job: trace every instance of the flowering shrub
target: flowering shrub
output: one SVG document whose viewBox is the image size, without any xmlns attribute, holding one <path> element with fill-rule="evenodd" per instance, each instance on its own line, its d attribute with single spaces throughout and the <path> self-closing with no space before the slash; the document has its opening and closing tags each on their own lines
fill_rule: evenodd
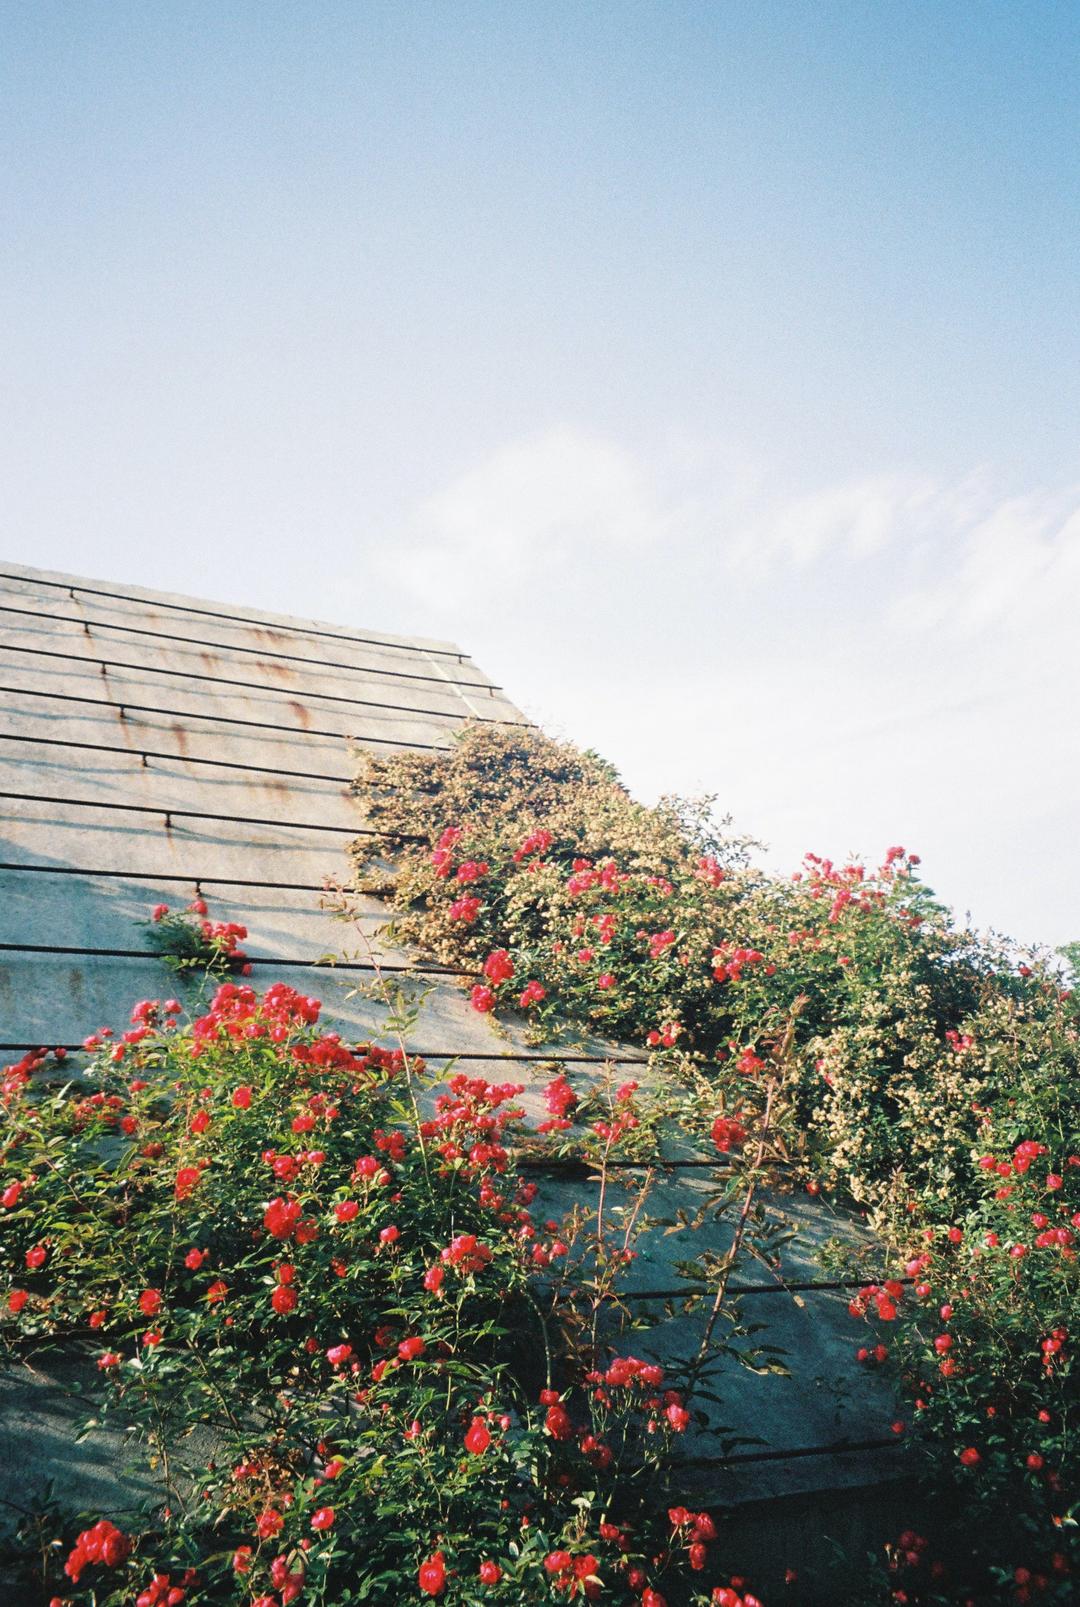
<svg viewBox="0 0 1080 1607">
<path fill-rule="evenodd" d="M 777 1028 L 801 999 L 792 1100 L 798 1119 L 798 1147 L 817 1183 L 840 1188 L 886 1217 L 911 1191 L 927 1189 L 946 1200 L 976 1134 L 975 1106 L 1011 1075 L 1008 1063 L 961 1047 L 985 1009 L 1043 1010 L 1057 997 L 1043 967 L 1021 977 L 1011 955 L 956 929 L 918 877 L 918 857 L 892 847 L 877 869 L 810 856 L 788 881 L 750 869 L 745 845 L 717 834 L 706 809 L 667 801 L 652 810 L 634 802 L 600 760 L 539 736 L 473 728 L 447 754 L 363 756 L 356 786 L 377 834 L 355 845 L 361 885 L 391 898 L 394 934 L 446 963 L 472 962 L 483 974 L 471 994 L 474 1009 L 523 1011 L 537 1040 L 577 1023 L 651 1048 L 669 1069 L 688 1062 L 739 1097 Z"/>
<path fill-rule="evenodd" d="M 433 1599 L 472 1604 L 596 1599 L 661 1607 L 672 1585 L 682 1600 L 753 1606 L 754 1598 L 722 1583 L 712 1599 L 689 1588 L 708 1566 L 714 1520 L 679 1493 L 673 1453 L 690 1422 L 707 1355 L 682 1379 L 628 1353 L 617 1329 L 618 1285 L 633 1236 L 621 1225 L 613 1240 L 579 1208 L 566 1224 L 533 1220 L 535 1186 L 517 1165 L 525 1127 L 517 1085 L 453 1074 L 441 1085 L 402 1050 L 350 1045 L 319 1027 L 319 1003 L 278 983 L 264 993 L 227 981 L 189 1027 L 177 1022 L 178 1001 L 142 1000 L 126 1035 L 93 1034 L 94 1059 L 78 1075 L 35 1053 L 6 1070 L 2 1093 L 0 1286 L 4 1339 L 13 1357 L 62 1341 L 84 1361 L 94 1420 L 133 1432 L 160 1469 L 163 1496 L 130 1522 L 65 1522 L 25 1551 L 21 1600 L 140 1607 L 228 1603 L 274 1607 Z M 607 1117 L 591 1135 L 600 1166 L 643 1111 L 636 1087 L 611 1090 Z M 549 1107 L 570 1110 L 566 1089 L 552 1086 Z"/>
<path fill-rule="evenodd" d="M 857 1348 L 863 1363 L 891 1365 L 911 1396 L 916 1446 L 933 1488 L 965 1512 L 965 1546 L 959 1559 L 926 1536 L 910 1536 L 895 1548 L 893 1563 L 908 1601 L 1073 1602 L 1080 1559 L 1075 1518 L 1080 1486 L 1080 1392 L 1074 1354 L 1080 1323 L 1080 1131 L 1074 1030 L 1063 1013 L 1057 1047 L 1045 1027 L 1014 1020 L 1012 1095 L 981 1114 L 980 1145 L 958 1185 L 955 1214 L 922 1222 L 901 1268 L 905 1283 L 865 1288 L 852 1305 L 853 1317 L 867 1319 L 877 1332 Z"/>
<path fill-rule="evenodd" d="M 867 1208 L 897 1275 L 853 1301 L 853 1316 L 878 1328 L 857 1347 L 857 1365 L 892 1367 L 913 1394 L 913 1422 L 894 1425 L 917 1445 L 935 1492 L 951 1490 L 963 1515 L 967 1562 L 949 1571 L 930 1538 L 917 1535 L 894 1548 L 884 1594 L 898 1601 L 1074 1600 L 1080 1406 L 1070 1352 L 1080 1321 L 1074 1241 L 1080 1238 L 1080 1073 L 1076 1005 L 1051 962 L 959 930 L 919 878 L 918 856 L 890 847 L 877 869 L 810 856 L 787 881 L 751 870 L 745 844 L 718 837 L 704 808 L 636 805 L 601 760 L 536 735 L 472 729 L 445 755 L 363 757 L 356 785 L 378 837 L 355 847 L 360 883 L 391 898 L 396 934 L 443 961 L 476 964 L 475 1010 L 523 1012 L 537 1041 L 573 1022 L 649 1047 L 658 1070 L 698 1087 L 720 1153 L 738 1153 L 762 1127 L 762 1071 L 787 1024 L 786 1074 L 769 1115 L 812 1193 L 830 1187 Z"/>
<path fill-rule="evenodd" d="M 174 912 L 165 903 L 154 906 L 149 920 L 140 922 L 146 931 L 148 943 L 170 968 L 184 975 L 199 971 L 216 976 L 231 974 L 250 975 L 251 968 L 246 955 L 239 945 L 248 936 L 246 926 L 232 922 L 217 922 L 209 920 L 207 903 L 197 896 L 183 911 Z"/>
</svg>

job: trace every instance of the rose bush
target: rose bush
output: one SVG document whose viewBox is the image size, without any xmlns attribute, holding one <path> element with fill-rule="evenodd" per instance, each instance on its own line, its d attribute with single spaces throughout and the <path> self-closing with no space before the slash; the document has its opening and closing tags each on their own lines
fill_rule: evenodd
<svg viewBox="0 0 1080 1607">
<path fill-rule="evenodd" d="M 363 757 L 355 785 L 377 837 L 355 845 L 359 884 L 391 899 L 396 934 L 425 954 L 484 971 L 471 1000 L 483 1013 L 523 1012 L 537 1041 L 560 1033 L 570 1023 L 649 1047 L 656 1074 L 712 1090 L 716 1147 L 739 1146 L 761 1123 L 761 1068 L 785 1022 L 791 1031 L 789 1067 L 772 1120 L 811 1192 L 828 1189 L 867 1209 L 895 1275 L 853 1301 L 853 1316 L 879 1328 L 857 1347 L 860 1365 L 893 1367 L 914 1396 L 911 1423 L 894 1425 L 917 1445 L 936 1498 L 949 1493 L 968 1554 L 950 1568 L 929 1536 L 897 1545 L 875 1601 L 1074 1600 L 1080 1404 L 1071 1350 L 1080 1322 L 1074 1243 L 1080 1231 L 1080 1058 L 1076 1007 L 1052 956 L 1026 955 L 957 926 L 920 879 L 918 857 L 892 847 L 876 869 L 812 856 L 786 881 L 751 868 L 746 843 L 724 839 L 703 806 L 635 804 L 602 761 L 536 734 L 470 729 L 448 754 Z"/>
<path fill-rule="evenodd" d="M 661 1606 L 673 1584 L 681 1600 L 754 1601 L 724 1583 L 712 1599 L 692 1587 L 705 1571 L 716 1527 L 695 1501 L 681 1501 L 673 1452 L 692 1419 L 687 1383 L 617 1347 L 618 1282 L 633 1240 L 621 1226 L 612 1245 L 580 1209 L 567 1224 L 533 1220 L 536 1186 L 518 1165 L 523 1138 L 535 1150 L 545 1137 L 527 1132 L 516 1086 L 453 1073 L 442 1084 L 401 1050 L 349 1046 L 319 1027 L 319 1003 L 278 984 L 263 993 L 229 981 L 189 1026 L 178 1020 L 178 1001 L 141 1001 L 126 1034 L 92 1034 L 93 1058 L 81 1073 L 36 1053 L 7 1069 L 3 1085 L 0 1269 L 4 1340 L 12 1360 L 58 1345 L 81 1359 L 94 1421 L 134 1435 L 154 1462 L 164 1489 L 121 1525 L 117 1513 L 85 1523 L 46 1513 L 30 1526 L 21 1564 L 19 1601 L 150 1607 L 223 1603 L 277 1607 L 434 1599 L 465 1604 L 593 1599 Z M 635 1086 L 619 1087 L 590 1135 L 601 1166 L 643 1110 Z"/>
</svg>

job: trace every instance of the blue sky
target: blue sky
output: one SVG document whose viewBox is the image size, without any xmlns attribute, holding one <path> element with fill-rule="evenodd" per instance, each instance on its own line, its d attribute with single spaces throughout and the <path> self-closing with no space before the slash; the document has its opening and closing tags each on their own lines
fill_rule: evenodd
<svg viewBox="0 0 1080 1607">
<path fill-rule="evenodd" d="M 459 641 L 535 715 L 612 756 L 638 791 L 709 789 L 788 866 L 807 848 L 838 854 L 901 842 L 922 852 L 931 883 L 978 920 L 1032 940 L 1080 937 L 1076 713 L 1080 676 L 1079 10 L 1071 4 L 618 3 L 606 4 L 57 3 L 35 6 L 0 5 L 3 360 L 2 551 L 9 559 Z"/>
</svg>

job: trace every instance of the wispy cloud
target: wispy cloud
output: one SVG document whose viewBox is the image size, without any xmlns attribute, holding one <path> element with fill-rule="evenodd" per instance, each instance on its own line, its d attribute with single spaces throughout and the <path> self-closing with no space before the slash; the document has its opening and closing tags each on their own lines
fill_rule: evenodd
<svg viewBox="0 0 1080 1607">
<path fill-rule="evenodd" d="M 1021 492 L 1000 486 L 986 468 L 948 482 L 899 470 L 806 488 L 773 484 L 752 461 L 706 443 L 668 442 L 649 452 L 565 426 L 506 446 L 419 505 L 405 540 L 383 558 L 389 579 L 406 590 L 442 633 L 461 637 L 527 707 L 549 726 L 607 751 L 642 794 L 675 788 L 717 791 L 742 828 L 773 843 L 779 863 L 791 864 L 808 846 L 839 853 L 907 840 L 926 854 L 942 892 L 983 919 L 1027 936 L 1068 937 L 1080 929 L 1080 886 L 1070 887 L 1060 851 L 1060 822 L 1080 808 L 1080 756 L 1071 740 L 1080 667 L 1080 485 Z M 1041 908 L 1039 927 L 1025 913 Z"/>
<path fill-rule="evenodd" d="M 771 482 L 762 469 L 727 447 L 671 440 L 648 452 L 567 424 L 506 444 L 416 507 L 410 526 L 382 559 L 398 582 L 420 597 L 458 600 L 493 591 L 549 565 L 618 561 L 630 566 L 676 548 L 710 558 L 744 581 L 766 581 L 781 568 L 808 571 L 829 556 L 858 566 L 892 549 L 906 560 L 904 596 L 890 617 L 906 629 L 935 627 L 945 619 L 973 630 L 991 622 L 1006 608 L 1035 601 L 1044 587 L 1054 600 L 1075 587 L 1080 520 L 1080 486 L 1031 495 L 1005 494 L 984 470 L 947 484 L 917 473 L 889 472 L 792 491 Z"/>
<path fill-rule="evenodd" d="M 457 599 L 497 590 L 551 564 L 633 552 L 665 538 L 672 530 L 676 512 L 651 468 L 620 444 L 563 426 L 505 446 L 420 505 L 405 542 L 386 558 L 397 578 L 424 597 L 437 593 Z"/>
</svg>

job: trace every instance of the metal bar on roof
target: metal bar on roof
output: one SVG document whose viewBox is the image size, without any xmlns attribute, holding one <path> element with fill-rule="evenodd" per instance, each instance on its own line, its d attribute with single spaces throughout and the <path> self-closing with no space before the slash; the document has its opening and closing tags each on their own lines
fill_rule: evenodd
<svg viewBox="0 0 1080 1607">
<path fill-rule="evenodd" d="M 859 1278 L 816 1281 L 800 1281 L 786 1280 L 752 1284 L 728 1284 L 731 1294 L 752 1295 L 776 1293 L 837 1292 L 865 1288 L 868 1284 L 884 1282 L 890 1275 L 885 1272 L 878 1272 Z M 629 1301 L 640 1301 L 675 1298 L 686 1298 L 692 1295 L 704 1296 L 713 1292 L 710 1287 L 695 1289 L 688 1287 L 650 1291 L 625 1291 L 620 1298 Z M 915 1281 L 911 1278 L 889 1280 L 909 1285 Z"/>
<path fill-rule="evenodd" d="M 251 690 L 289 702 L 316 698 L 352 707 L 391 711 L 395 713 L 451 720 L 475 719 L 480 723 L 527 728 L 531 722 L 484 717 L 451 711 L 435 710 L 355 698 L 313 690 L 298 690 L 291 696 L 289 691 L 261 682 L 253 682 L 192 671 L 156 666 L 135 664 L 110 658 L 100 659 L 58 650 L 7 643 L 0 650 L 73 662 L 106 676 L 109 669 L 177 678 Z"/>
<path fill-rule="evenodd" d="M 477 971 L 423 964 L 394 966 L 368 961 L 352 961 L 249 956 L 242 963 L 254 966 L 277 966 L 291 968 L 348 971 L 377 972 L 384 974 L 397 974 L 474 977 L 480 975 Z M 85 946 L 78 946 L 0 942 L 0 952 L 54 955 L 93 959 L 97 958 L 155 960 L 163 957 L 151 949 L 96 948 Z"/>
<path fill-rule="evenodd" d="M 504 1060 L 515 1063 L 547 1065 L 552 1060 L 557 1060 L 559 1064 L 581 1063 L 586 1064 L 606 1064 L 606 1060 L 572 1056 L 542 1057 L 533 1055 L 515 1054 L 491 1055 L 467 1050 L 434 1052 L 421 1049 L 408 1048 L 407 1053 L 409 1057 L 427 1060 L 442 1059 L 468 1061 L 481 1061 Z M 0 1052 L 28 1052 L 45 1046 L 39 1043 L 0 1042 Z M 664 1161 L 663 1166 L 677 1168 L 687 1163 L 675 1161 Z M 147 950 L 143 957 L 156 958 L 153 951 Z M 531 1166 L 530 1171 L 539 1169 Z"/>
<path fill-rule="evenodd" d="M 195 764 L 232 769 L 290 779 L 327 781 L 346 787 L 350 785 L 350 778 L 315 772 L 301 772 L 235 761 L 229 761 L 143 748 L 132 748 L 117 744 L 95 743 L 71 739 L 22 734 L 15 732 L 0 732 L 0 741 L 22 742 L 100 752 L 113 753 L 141 759 L 145 767 L 146 759 L 159 759 L 185 764 Z"/>
<path fill-rule="evenodd" d="M 322 669 L 340 669 L 354 673 L 417 681 L 440 686 L 462 687 L 481 692 L 486 690 L 493 695 L 505 689 L 495 683 L 459 680 L 446 676 L 432 676 L 416 672 L 352 664 L 341 661 L 316 660 L 275 650 L 198 638 L 118 623 L 106 619 L 90 621 L 76 616 L 51 613 L 43 610 L 23 609 L 0 603 L 0 612 L 79 626 L 91 635 L 94 630 L 110 630 L 202 647 L 210 647 L 220 652 L 253 654 L 261 659 L 272 658 Z M 2 595 L 22 595 L 6 593 Z"/>
<path fill-rule="evenodd" d="M 190 604 L 171 602 L 157 596 L 144 597 L 88 586 L 75 582 L 49 580 L 35 575 L 17 575 L 0 571 L 0 578 L 23 584 L 46 586 L 67 592 L 74 599 L 77 593 L 125 601 L 151 608 L 165 608 L 185 613 L 220 619 L 249 627 L 277 630 L 289 630 L 300 634 L 413 653 L 435 653 L 462 662 L 472 656 L 455 649 L 421 646 L 414 643 L 388 641 L 329 631 L 322 629 L 234 614 Z"/>
<path fill-rule="evenodd" d="M 887 1449 L 896 1450 L 902 1446 L 902 1440 L 895 1437 L 856 1441 L 837 1441 L 818 1446 L 736 1453 L 720 1458 L 680 1458 L 679 1467 L 722 1468 L 730 1464 L 788 1460 L 807 1457 L 849 1454 Z"/>
<path fill-rule="evenodd" d="M 561 1065 L 648 1065 L 648 1062 L 633 1054 L 538 1054 L 490 1053 L 485 1049 L 410 1049 L 409 1054 L 418 1054 L 422 1061 L 532 1061 L 536 1065 L 550 1065 L 556 1062 Z"/>
<path fill-rule="evenodd" d="M 397 749 L 452 752 L 450 745 L 421 742 L 415 739 L 385 738 L 374 736 L 357 737 L 347 733 L 307 727 L 284 726 L 271 722 L 150 706 L 128 701 L 116 702 L 69 693 L 61 693 L 23 687 L 0 686 L 0 693 L 11 694 L 67 702 L 76 702 L 117 713 L 124 719 L 127 711 L 143 712 L 186 720 L 199 720 L 220 724 L 274 731 L 278 736 L 299 737 L 327 737 L 340 741 L 391 746 Z"/>
<path fill-rule="evenodd" d="M 193 810 L 153 804 L 137 804 L 104 800 L 43 795 L 11 790 L 0 790 L 0 797 L 14 800 L 113 811 L 132 812 L 165 816 L 166 826 L 173 817 L 220 820 L 232 824 L 257 824 L 356 836 L 377 836 L 382 835 L 370 828 L 336 825 L 281 819 L 274 817 L 250 817 L 214 812 Z M 415 837 L 411 841 L 424 842 L 425 838 Z"/>
<path fill-rule="evenodd" d="M 174 882 L 192 885 L 198 893 L 202 886 L 232 886 L 277 891 L 298 891 L 322 893 L 328 891 L 325 884 L 313 884 L 168 873 L 38 864 L 22 864 L 15 862 L 0 862 L 0 871 L 36 874 L 106 877 L 118 880 L 139 880 L 154 883 Z"/>
</svg>

